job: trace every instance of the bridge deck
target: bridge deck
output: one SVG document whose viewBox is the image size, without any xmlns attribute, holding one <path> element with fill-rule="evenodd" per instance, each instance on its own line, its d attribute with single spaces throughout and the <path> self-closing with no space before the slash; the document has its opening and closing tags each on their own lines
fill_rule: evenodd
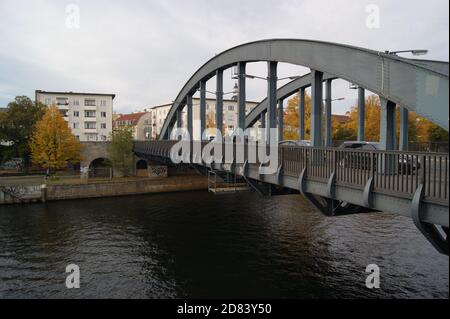
<svg viewBox="0 0 450 319">
<path fill-rule="evenodd" d="M 298 190 L 299 186 L 297 182 L 303 171 L 307 182 L 319 188 L 312 193 L 327 194 L 326 189 L 331 183 L 333 187 L 340 187 L 344 189 L 356 191 L 355 198 L 347 198 L 347 201 L 361 205 L 364 201 L 360 199 L 371 180 L 370 195 L 383 195 L 392 198 L 398 202 L 398 208 L 393 203 L 388 211 L 403 213 L 410 208 L 412 199 L 420 185 L 424 185 L 424 193 L 423 202 L 428 205 L 425 211 L 429 214 L 434 216 L 441 215 L 434 221 L 442 225 L 448 226 L 448 204 L 450 195 L 449 180 L 449 155 L 445 153 L 428 153 L 385 151 L 370 151 L 329 148 L 295 147 L 277 147 L 272 150 L 278 152 L 279 167 L 278 172 L 270 175 L 259 175 L 261 164 L 258 160 L 253 163 L 236 163 L 236 156 L 233 160 L 234 164 L 214 162 L 212 166 L 215 170 L 230 171 L 239 175 L 248 175 L 250 170 L 253 172 L 251 178 L 266 182 L 280 185 Z M 135 153 L 141 157 L 170 159 L 170 148 L 178 141 L 150 141 L 135 143 Z M 249 159 L 248 154 L 256 154 L 256 146 L 251 144 L 245 144 L 245 159 Z M 201 144 L 202 150 L 208 142 L 190 142 Z M 209 166 L 201 162 L 196 165 Z M 266 152 L 272 151 L 268 148 Z"/>
</svg>

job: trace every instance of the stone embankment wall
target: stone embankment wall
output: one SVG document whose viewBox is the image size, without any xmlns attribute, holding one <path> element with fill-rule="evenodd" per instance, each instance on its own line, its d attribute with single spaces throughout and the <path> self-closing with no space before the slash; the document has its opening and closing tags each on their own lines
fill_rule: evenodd
<svg viewBox="0 0 450 319">
<path fill-rule="evenodd" d="M 180 176 L 158 179 L 146 179 L 133 181 L 119 182 L 112 182 L 72 185 L 48 185 L 45 191 L 45 200 L 49 201 L 56 200 L 62 200 L 104 197 L 132 195 L 152 193 L 204 190 L 208 189 L 207 178 L 202 176 Z"/>
</svg>

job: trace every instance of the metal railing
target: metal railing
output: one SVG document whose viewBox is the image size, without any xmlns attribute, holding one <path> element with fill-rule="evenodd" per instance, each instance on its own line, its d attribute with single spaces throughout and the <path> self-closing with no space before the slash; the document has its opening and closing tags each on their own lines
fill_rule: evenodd
<svg viewBox="0 0 450 319">
<path fill-rule="evenodd" d="M 284 175 L 298 177 L 306 167 L 306 179 L 326 182 L 334 172 L 336 184 L 343 185 L 363 190 L 370 178 L 373 178 L 373 191 L 381 193 L 394 194 L 401 197 L 412 198 L 420 184 L 424 184 L 424 200 L 448 205 L 449 197 L 449 153 L 433 153 L 386 151 L 373 151 L 346 149 L 330 148 L 296 147 L 284 146 L 278 148 L 279 163 L 282 167 Z M 178 141 L 146 141 L 135 143 L 135 152 L 145 155 L 164 157 L 169 157 L 171 147 Z M 202 147 L 208 143 L 202 141 Z M 249 149 L 246 149 L 246 158 Z"/>
</svg>

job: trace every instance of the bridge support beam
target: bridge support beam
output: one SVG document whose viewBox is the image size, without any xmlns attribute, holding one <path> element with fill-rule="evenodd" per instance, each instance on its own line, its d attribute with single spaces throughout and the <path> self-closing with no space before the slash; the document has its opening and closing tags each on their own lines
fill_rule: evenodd
<svg viewBox="0 0 450 319">
<path fill-rule="evenodd" d="M 305 140 L 305 92 L 305 88 L 301 88 L 299 92 L 299 139 L 300 141 Z"/>
<path fill-rule="evenodd" d="M 267 112 L 262 112 L 260 115 L 260 128 L 259 133 L 261 134 L 260 139 L 261 140 L 265 140 L 266 138 L 266 116 Z"/>
<path fill-rule="evenodd" d="M 310 131 L 311 139 L 311 143 L 313 147 L 320 147 L 323 145 L 322 138 L 322 105 L 323 77 L 323 73 L 315 70 L 311 70 L 312 79 L 311 94 L 311 127 Z"/>
<path fill-rule="evenodd" d="M 276 117 L 277 109 L 276 111 L 277 105 L 277 62 L 273 61 L 268 62 L 268 78 L 267 76 L 268 84 L 268 92 L 267 96 L 268 102 L 268 111 L 267 109 L 268 121 L 267 125 L 269 132 L 267 138 L 268 143 L 272 138 L 270 135 L 270 129 L 276 129 L 277 125 Z"/>
<path fill-rule="evenodd" d="M 223 93 L 224 95 L 223 88 L 223 70 L 220 69 L 216 71 L 216 124 L 216 129 L 222 133 L 223 133 Z"/>
<path fill-rule="evenodd" d="M 238 106 L 237 119 L 238 129 L 240 129 L 244 130 L 245 128 L 245 118 L 246 96 L 246 63 L 244 62 L 239 62 L 238 65 L 238 86 L 239 90 L 238 95 Z"/>
<path fill-rule="evenodd" d="M 200 140 L 203 140 L 203 132 L 205 131 L 206 123 L 206 82 L 201 80 L 200 85 Z"/>
<path fill-rule="evenodd" d="M 408 151 L 408 124 L 409 112 L 406 108 L 402 107 L 400 107 L 400 131 L 399 146 L 399 150 L 404 151 Z"/>
<path fill-rule="evenodd" d="M 179 107 L 181 108 L 178 108 L 176 115 L 177 129 L 181 129 L 182 127 L 182 109 L 184 108 Z"/>
<path fill-rule="evenodd" d="M 381 107 L 380 114 L 380 146 L 382 150 L 394 150 L 396 146 L 396 139 L 395 116 L 396 104 L 383 97 L 380 97 L 380 103 Z"/>
<path fill-rule="evenodd" d="M 332 81 L 333 80 L 329 79 L 325 82 L 326 86 L 326 90 L 325 105 L 325 122 L 326 120 L 325 129 L 325 146 L 327 147 L 331 147 L 332 145 L 332 122 L 331 124 L 332 116 Z"/>
<path fill-rule="evenodd" d="M 281 98 L 278 102 L 278 141 L 282 141 L 283 140 L 284 122 L 284 115 L 283 102 L 284 102 Z"/>
<path fill-rule="evenodd" d="M 191 140 L 193 140 L 193 109 L 192 95 L 188 94 L 186 98 L 187 117 L 187 130 L 189 134 Z"/>
<path fill-rule="evenodd" d="M 364 141 L 365 139 L 365 89 L 361 87 L 358 87 L 358 128 L 357 137 L 358 141 Z"/>
</svg>

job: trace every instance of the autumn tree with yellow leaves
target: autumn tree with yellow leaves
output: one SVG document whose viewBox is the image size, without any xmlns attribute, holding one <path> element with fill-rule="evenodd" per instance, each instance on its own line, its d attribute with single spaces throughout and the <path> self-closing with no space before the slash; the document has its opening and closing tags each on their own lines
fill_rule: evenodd
<svg viewBox="0 0 450 319">
<path fill-rule="evenodd" d="M 33 163 L 52 171 L 66 167 L 70 163 L 75 163 L 80 161 L 80 143 L 72 133 L 67 123 L 63 118 L 59 110 L 56 106 L 49 106 L 46 110 L 41 120 L 36 123 L 30 142 L 30 146 Z"/>
<path fill-rule="evenodd" d="M 417 141 L 422 142 L 433 142 L 448 141 L 449 136 L 447 131 L 427 120 L 419 116 L 414 112 L 409 112 L 408 121 L 408 137 L 409 141 L 413 142 Z M 371 95 L 366 98 L 365 117 L 365 139 L 368 141 L 379 141 L 380 131 L 380 98 L 376 95 Z M 358 109 L 355 104 L 346 115 L 350 118 L 347 123 L 338 122 L 336 118 L 332 116 L 332 139 L 341 141 L 346 140 L 356 140 L 357 136 L 358 120 Z M 284 129 L 283 138 L 286 140 L 297 140 L 299 132 L 299 94 L 297 94 L 289 99 L 284 114 Z M 307 93 L 305 96 L 305 140 L 310 139 L 310 106 L 311 102 L 310 97 Z M 396 115 L 396 132 L 398 140 L 400 133 L 400 112 L 397 106 Z"/>
</svg>

